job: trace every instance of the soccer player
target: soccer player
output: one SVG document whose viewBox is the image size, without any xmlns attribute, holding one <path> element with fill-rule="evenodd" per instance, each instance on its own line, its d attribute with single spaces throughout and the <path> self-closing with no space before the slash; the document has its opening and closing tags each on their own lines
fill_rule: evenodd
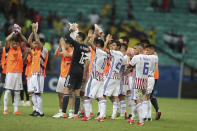
<svg viewBox="0 0 197 131">
<path fill-rule="evenodd" d="M 33 107 L 33 111 L 31 115 L 34 116 L 42 117 L 44 116 L 43 109 L 43 102 L 42 95 L 44 88 L 44 77 L 46 77 L 45 72 L 46 67 L 48 58 L 48 52 L 46 48 L 44 46 L 44 41 L 39 39 L 37 32 L 38 27 L 37 26 L 34 22 L 32 25 L 32 32 L 29 38 L 28 42 L 32 48 L 32 52 L 33 58 L 32 56 L 31 73 L 32 75 L 30 79 L 31 83 L 31 85 L 32 86 L 28 87 L 28 91 L 32 99 Z M 34 35 L 35 41 L 32 42 L 33 37 Z"/>
<path fill-rule="evenodd" d="M 21 112 L 19 112 L 18 107 L 20 96 L 20 90 L 22 90 L 22 81 L 23 63 L 22 54 L 22 50 L 20 46 L 20 42 L 21 38 L 25 43 L 27 41 L 25 37 L 22 35 L 20 26 L 19 26 L 16 24 L 14 24 L 13 31 L 6 39 L 6 44 L 5 48 L 9 50 L 8 53 L 7 59 L 6 76 L 6 82 L 5 88 L 6 90 L 4 96 L 4 109 L 3 114 L 8 114 L 8 107 L 9 95 L 12 89 L 13 91 L 14 89 L 14 114 L 17 115 L 21 115 Z"/>
<path fill-rule="evenodd" d="M 127 51 L 128 45 L 123 43 L 121 44 L 121 48 L 120 50 L 123 54 L 124 55 L 123 62 L 124 63 L 121 69 L 121 75 L 120 90 L 119 95 L 120 111 L 120 117 L 123 118 L 127 116 L 126 111 L 126 105 L 125 96 L 127 95 L 128 85 L 129 79 L 129 75 L 126 75 L 125 77 L 124 73 L 126 70 L 126 66 L 128 63 L 128 59 L 129 59 L 127 55 Z"/>
<path fill-rule="evenodd" d="M 146 91 L 146 95 L 143 102 L 144 110 L 144 120 L 152 121 L 150 120 L 152 120 L 151 115 L 152 108 L 150 98 L 152 92 L 154 87 L 155 82 L 154 77 L 155 69 L 158 63 L 158 56 L 154 55 L 155 52 L 154 49 L 153 45 L 150 44 L 146 46 L 146 53 L 149 57 L 150 61 L 150 65 L 148 77 L 148 87 Z"/>
<path fill-rule="evenodd" d="M 95 38 L 97 30 L 96 28 L 95 31 L 95 32 L 90 42 L 89 42 L 91 46 L 95 53 L 95 54 L 92 65 L 92 75 L 89 79 L 87 85 L 86 83 L 86 88 L 84 101 L 85 115 L 81 120 L 84 121 L 91 120 L 90 113 L 92 111 L 88 110 L 90 109 L 91 102 L 90 98 L 98 99 L 99 103 L 99 105 L 100 109 L 104 109 L 103 108 L 103 104 L 99 101 L 105 100 L 103 99 L 104 83 L 104 75 L 103 71 L 106 64 L 106 63 L 108 56 L 106 52 L 104 51 L 103 50 L 104 45 L 104 41 L 101 39 L 97 37 L 98 38 Z M 101 111 L 100 115 L 104 115 L 102 111 L 102 110 Z"/>
<path fill-rule="evenodd" d="M 2 49 L 1 47 L 2 51 L 1 56 L 1 67 L 2 71 L 1 71 L 0 86 L 0 99 L 2 95 L 3 94 L 5 81 L 6 75 L 6 68 L 7 64 L 6 60 L 7 62 L 7 57 L 9 49 L 6 50 L 5 45 Z M 14 92 L 15 91 L 11 90 L 12 102 L 13 104 L 14 102 Z"/>
<path fill-rule="evenodd" d="M 62 116 L 62 105 L 63 95 L 64 85 L 66 78 L 66 77 L 68 74 L 71 62 L 71 58 L 73 53 L 73 50 L 70 44 L 68 43 L 64 43 L 61 38 L 60 42 L 59 40 L 59 45 L 55 52 L 55 56 L 60 57 L 62 57 L 61 64 L 61 71 L 57 86 L 56 91 L 58 93 L 59 103 L 59 113 L 58 113 L 53 116 L 54 118 L 58 118 Z M 70 100 L 73 99 L 71 95 Z M 60 53 L 61 48 L 62 50 Z M 70 110 L 69 112 L 71 112 Z"/>
<path fill-rule="evenodd" d="M 150 61 L 147 55 L 144 55 L 143 49 L 143 45 L 140 43 L 141 44 L 136 44 L 134 50 L 135 48 L 135 55 L 130 62 L 130 67 L 129 65 L 128 70 L 131 70 L 131 68 L 134 68 L 133 81 L 132 93 L 133 93 L 132 99 L 135 100 L 136 104 L 136 109 L 139 119 L 139 123 L 138 121 L 137 125 L 144 125 L 143 114 L 142 102 L 145 95 L 146 90 L 148 85 L 148 76 L 150 65 Z M 130 125 L 131 124 L 134 124 L 135 115 L 132 114 L 132 116 L 129 120 Z"/>
<path fill-rule="evenodd" d="M 71 64 L 68 76 L 66 78 L 64 92 L 63 102 L 62 106 L 62 110 L 63 114 L 62 117 L 65 118 L 67 117 L 66 112 L 69 100 L 70 93 L 74 92 L 75 98 L 75 105 L 74 118 L 78 118 L 78 113 L 80 105 L 80 90 L 82 82 L 83 73 L 84 69 L 84 64 L 87 58 L 87 53 L 89 52 L 89 48 L 87 45 L 80 43 L 75 40 L 77 38 L 72 35 L 73 33 L 74 35 L 76 30 L 77 32 L 77 28 L 75 24 L 71 24 L 68 32 L 65 36 L 65 37 L 64 41 L 69 43 L 74 47 L 73 56 L 71 62 Z M 79 36 L 77 35 L 76 35 L 77 37 Z"/>
<path fill-rule="evenodd" d="M 104 99 L 106 99 L 106 96 L 111 97 L 112 97 L 113 105 L 113 112 L 111 118 L 111 119 L 115 119 L 117 113 L 118 105 L 118 98 L 120 87 L 120 70 L 123 63 L 123 54 L 119 51 L 120 49 L 120 43 L 117 41 L 112 41 L 111 44 L 110 49 L 111 50 L 107 49 L 107 43 L 108 45 L 112 36 L 110 35 L 108 35 L 105 43 L 104 50 L 111 55 L 110 66 L 109 73 L 106 80 L 104 82 Z M 104 121 L 103 116 L 102 116 L 97 120 L 100 121 Z M 104 113 L 105 115 L 105 110 Z M 105 102 L 104 104 L 106 104 Z"/>
</svg>

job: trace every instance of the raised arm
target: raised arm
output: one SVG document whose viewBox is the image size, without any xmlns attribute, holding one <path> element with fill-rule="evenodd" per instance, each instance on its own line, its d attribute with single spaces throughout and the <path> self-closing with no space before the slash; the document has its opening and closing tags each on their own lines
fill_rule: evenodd
<svg viewBox="0 0 197 131">
<path fill-rule="evenodd" d="M 110 51 L 107 47 L 109 43 L 112 39 L 112 35 L 108 34 L 106 38 L 106 40 L 104 46 L 104 50 L 108 53 L 110 53 Z"/>
<path fill-rule="evenodd" d="M 32 25 L 32 29 L 34 37 L 37 42 L 39 48 L 42 49 L 42 45 L 40 41 L 39 37 L 37 33 L 37 27 L 38 29 L 37 24 L 33 23 Z"/>
<path fill-rule="evenodd" d="M 64 53 L 60 52 L 61 48 L 61 44 L 59 40 L 59 45 L 57 49 L 56 50 L 54 55 L 57 56 L 62 56 L 62 54 Z"/>
<path fill-rule="evenodd" d="M 5 41 L 6 45 L 5 43 L 5 47 L 7 50 L 10 46 L 10 41 L 12 38 L 14 34 L 14 32 L 11 33 L 11 34 L 6 37 Z"/>
<path fill-rule="evenodd" d="M 96 50 L 96 46 L 94 45 L 94 41 L 96 34 L 95 36 L 95 32 L 94 35 L 92 30 L 89 30 L 88 34 L 89 40 L 87 43 L 89 44 L 94 51 Z"/>
<path fill-rule="evenodd" d="M 33 37 L 33 32 L 32 32 L 29 37 L 28 40 L 28 44 L 29 44 L 32 49 L 33 47 L 32 43 Z"/>
<path fill-rule="evenodd" d="M 65 44 L 66 44 L 63 38 L 60 39 L 60 45 L 61 43 L 62 50 L 64 57 L 72 57 L 73 52 L 72 51 L 70 52 L 66 51 Z"/>
</svg>

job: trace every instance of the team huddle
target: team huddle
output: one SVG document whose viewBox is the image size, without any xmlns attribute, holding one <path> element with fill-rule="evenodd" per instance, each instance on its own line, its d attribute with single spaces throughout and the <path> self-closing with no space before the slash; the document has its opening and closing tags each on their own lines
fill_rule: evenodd
<svg viewBox="0 0 197 131">
<path fill-rule="evenodd" d="M 108 34 L 106 38 L 102 29 L 97 25 L 90 29 L 87 36 L 83 33 L 79 32 L 78 25 L 74 23 L 75 24 L 69 24 L 69 28 L 65 32 L 64 36 L 60 38 L 58 47 L 55 52 L 55 56 L 62 57 L 61 64 L 61 71 L 56 90 L 59 100 L 59 112 L 52 117 L 57 118 L 74 118 L 83 121 L 88 121 L 92 119 L 92 99 L 97 100 L 98 106 L 97 121 L 102 122 L 108 118 L 106 114 L 107 98 L 109 98 L 113 105 L 112 114 L 110 117 L 111 120 L 128 118 L 128 123 L 133 125 L 135 120 L 139 120 L 138 125 L 144 125 L 144 121 L 151 121 L 151 114 L 152 110 L 151 101 L 156 109 L 156 120 L 160 119 L 161 113 L 159 110 L 156 98 L 152 96 L 155 83 L 155 73 L 158 73 L 158 57 L 155 52 L 154 46 L 150 44 L 148 40 L 142 41 L 133 48 L 128 48 L 128 41 L 126 37 L 122 37 L 117 41 L 112 35 Z M 44 40 L 39 38 L 37 33 L 38 27 L 34 22 L 32 25 L 32 32 L 27 41 L 25 37 L 22 35 L 20 26 L 16 25 L 14 26 L 13 31 L 6 39 L 5 51 L 6 53 L 6 71 L 4 105 L 4 114 L 8 114 L 8 98 L 11 90 L 15 90 L 14 101 L 14 114 L 18 115 L 22 114 L 18 111 L 19 95 L 19 91 L 22 90 L 22 72 L 24 72 L 27 80 L 28 93 L 30 94 L 33 106 L 33 112 L 29 115 L 44 117 L 42 103 L 43 105 L 42 96 L 44 85 L 45 70 L 46 68 L 48 57 L 48 52 L 44 45 Z M 126 97 L 128 100 L 129 115 L 126 111 Z M 69 104 L 69 112 L 67 117 L 67 108 Z M 26 69 L 23 69 L 23 65 L 25 65 Z"/>
</svg>

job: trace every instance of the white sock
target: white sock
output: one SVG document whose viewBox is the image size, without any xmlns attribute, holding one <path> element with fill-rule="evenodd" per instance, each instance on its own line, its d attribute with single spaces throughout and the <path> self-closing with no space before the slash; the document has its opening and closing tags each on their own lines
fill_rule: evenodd
<svg viewBox="0 0 197 131">
<path fill-rule="evenodd" d="M 62 113 L 62 109 L 59 109 L 59 113 Z"/>
<path fill-rule="evenodd" d="M 118 105 L 118 103 L 117 102 L 113 102 L 113 112 L 112 117 L 115 117 L 117 113 Z"/>
<path fill-rule="evenodd" d="M 131 106 L 130 104 L 131 108 L 130 106 L 131 110 L 132 118 L 130 119 L 134 120 L 136 115 L 136 104 L 134 100 L 131 100 Z"/>
<path fill-rule="evenodd" d="M 38 112 L 41 114 L 43 114 L 43 100 L 41 94 L 40 95 L 36 95 L 37 103 L 38 103 L 37 108 L 38 106 Z"/>
<path fill-rule="evenodd" d="M 144 118 L 149 118 L 147 117 L 148 111 L 148 101 L 143 101 L 142 104 L 143 113 L 142 116 Z"/>
<path fill-rule="evenodd" d="M 152 111 L 152 107 L 150 99 L 148 101 L 148 109 L 147 118 L 152 118 L 151 115 Z"/>
<path fill-rule="evenodd" d="M 31 94 L 31 98 L 33 105 L 33 111 L 38 111 L 37 106 L 37 99 L 35 94 Z"/>
<path fill-rule="evenodd" d="M 121 117 L 124 117 L 125 116 L 126 108 L 126 104 L 125 100 L 121 101 L 120 102 L 120 109 Z"/>
<path fill-rule="evenodd" d="M 102 101 L 99 101 L 100 109 L 100 117 L 105 117 L 106 115 L 106 102 L 108 101 L 104 100 L 100 100 Z"/>
<path fill-rule="evenodd" d="M 90 104 L 91 100 L 84 100 L 84 104 L 85 114 L 87 117 L 90 117 Z"/>
<path fill-rule="evenodd" d="M 14 107 L 14 112 L 18 111 L 18 107 L 20 98 L 20 91 L 14 91 L 14 105 L 13 103 Z"/>
<path fill-rule="evenodd" d="M 69 116 L 73 116 L 73 110 L 71 108 L 69 111 Z"/>
<path fill-rule="evenodd" d="M 90 113 L 92 113 L 92 100 L 90 100 Z"/>
<path fill-rule="evenodd" d="M 9 94 L 12 92 L 10 90 L 6 90 L 4 96 L 4 110 L 8 110 L 8 106 L 9 98 Z"/>
<path fill-rule="evenodd" d="M 140 124 L 141 123 L 145 122 L 143 120 L 143 112 L 142 103 L 136 105 L 136 109 L 138 114 L 139 120 Z"/>
</svg>

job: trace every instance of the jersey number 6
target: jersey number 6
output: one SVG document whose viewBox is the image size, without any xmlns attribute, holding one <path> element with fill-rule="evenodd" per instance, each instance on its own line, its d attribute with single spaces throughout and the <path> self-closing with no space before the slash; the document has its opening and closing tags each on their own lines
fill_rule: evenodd
<svg viewBox="0 0 197 131">
<path fill-rule="evenodd" d="M 143 73 L 144 75 L 148 75 L 149 67 L 148 68 L 149 63 L 145 62 L 144 64 Z"/>
</svg>

